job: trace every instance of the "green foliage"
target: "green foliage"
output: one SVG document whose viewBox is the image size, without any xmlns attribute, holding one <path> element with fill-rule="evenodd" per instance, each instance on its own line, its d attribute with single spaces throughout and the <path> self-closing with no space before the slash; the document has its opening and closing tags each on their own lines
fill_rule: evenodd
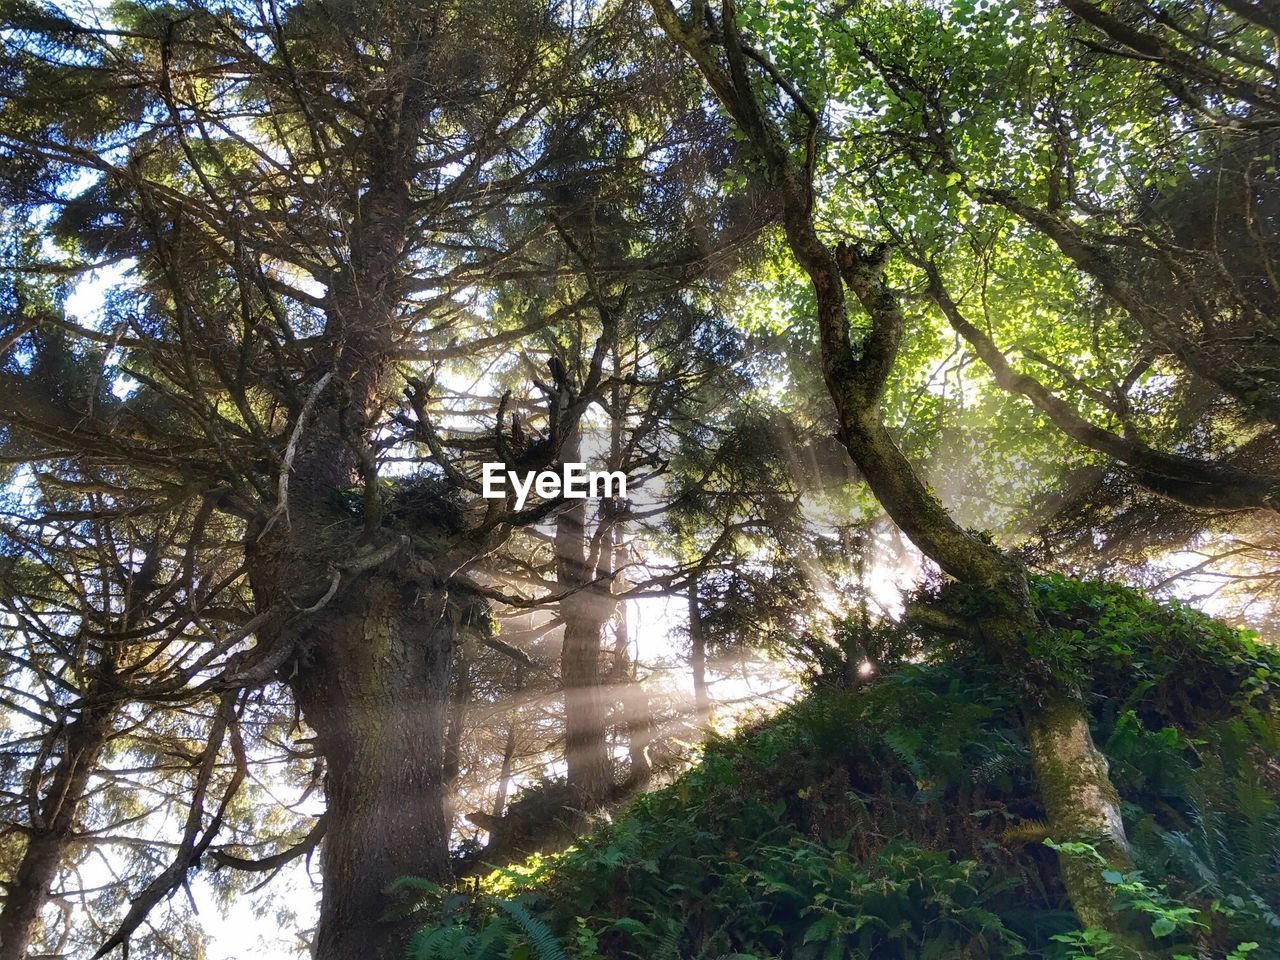
<svg viewBox="0 0 1280 960">
<path fill-rule="evenodd" d="M 963 650 L 936 650 L 931 660 L 902 664 L 855 691 L 822 687 L 774 718 L 709 745 L 702 762 L 671 786 L 639 798 L 624 817 L 559 857 L 490 878 L 485 889 L 464 890 L 441 927 L 421 932 L 454 950 L 490 948 L 496 958 L 536 956 L 548 946 L 511 903 L 546 925 L 570 958 L 747 958 L 1106 957 L 1116 952 L 1106 933 L 1076 927 L 1046 837 L 1013 700 L 991 668 Z M 1034 585 L 1047 630 L 1038 640 L 1057 667 L 1080 677 L 1122 796 L 1138 866 L 1132 873 L 1104 872 L 1120 907 L 1175 956 L 1280 958 L 1280 861 L 1275 756 L 1280 726 L 1273 693 L 1280 657 L 1250 638 L 1181 607 L 1155 605 L 1133 591 L 1050 578 Z M 1060 854 L 1098 857 L 1086 844 L 1059 844 Z"/>
<path fill-rule="evenodd" d="M 394 913 L 396 917 L 431 918 L 410 939 L 407 952 L 408 960 L 458 960 L 465 957 L 474 960 L 569 960 L 545 921 L 533 916 L 519 901 L 480 893 L 476 890 L 454 892 L 420 878 L 404 878 L 391 886 L 388 892 L 401 897 L 403 901 Z M 481 914 L 485 921 L 474 930 L 476 916 Z"/>
</svg>

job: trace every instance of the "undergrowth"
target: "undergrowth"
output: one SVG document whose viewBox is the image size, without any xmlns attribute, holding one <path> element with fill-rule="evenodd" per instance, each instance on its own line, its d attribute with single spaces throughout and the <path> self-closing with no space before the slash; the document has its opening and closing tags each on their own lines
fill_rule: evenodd
<svg viewBox="0 0 1280 960">
<path fill-rule="evenodd" d="M 707 747 L 702 761 L 671 786 L 639 798 L 620 819 L 567 851 L 450 891 L 415 880 L 400 885 L 401 906 L 422 924 L 408 951 L 413 960 L 702 960 L 893 958 L 1107 957 L 1112 948 L 1101 930 L 1079 930 L 1057 877 L 1056 856 L 1093 856 L 1086 844 L 1055 844 L 1046 832 L 1014 706 L 999 677 L 965 649 L 938 649 L 923 663 L 899 663 L 855 691 L 820 687 L 782 713 Z M 1280 662 L 1276 652 L 1183 606 L 1155 604 L 1122 587 L 1046 578 L 1034 585 L 1045 625 L 1035 651 L 1080 683 L 1122 799 L 1137 868 L 1130 873 L 1105 872 L 1119 907 L 1146 925 L 1168 957 L 1280 960 L 1280 713 L 1275 706 Z"/>
</svg>

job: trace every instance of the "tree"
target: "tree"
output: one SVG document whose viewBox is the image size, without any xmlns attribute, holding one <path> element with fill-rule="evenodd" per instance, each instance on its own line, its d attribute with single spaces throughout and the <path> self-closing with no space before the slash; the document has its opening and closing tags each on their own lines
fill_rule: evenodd
<svg viewBox="0 0 1280 960">
<path fill-rule="evenodd" d="M 825 380 L 835 408 L 841 439 L 881 504 L 912 541 L 948 573 L 983 596 L 984 615 L 975 626 L 989 654 L 1025 683 L 1024 707 L 1032 756 L 1052 830 L 1061 836 L 1092 841 L 1110 864 L 1123 869 L 1131 863 L 1116 793 L 1108 778 L 1105 760 L 1092 742 L 1086 716 L 1073 691 L 1060 685 L 1024 645 L 1036 625 L 1024 570 L 1016 562 L 958 525 L 919 479 L 884 425 L 877 409 L 903 333 L 903 317 L 896 298 L 884 281 L 885 249 L 867 250 L 842 242 L 833 247 L 819 234 L 813 218 L 816 152 L 822 117 L 801 91 L 743 36 L 735 4 L 726 1 L 718 16 L 698 2 L 684 18 L 664 0 L 654 0 L 654 13 L 664 30 L 696 63 L 714 94 L 753 148 L 754 174 L 775 193 L 786 243 L 812 284 Z M 1116 928 L 1108 891 L 1090 865 L 1063 858 L 1063 875 L 1077 913 L 1084 924 Z M 871 319 L 872 329 L 855 350 L 851 339 L 846 287 Z M 775 109 L 800 132 L 799 159 Z"/>
<path fill-rule="evenodd" d="M 393 5 L 121 7 L 103 24 L 25 3 L 10 8 L 3 63 L 10 81 L 0 133 L 6 160 L 5 196 L 61 237 L 66 257 L 36 250 L 18 265 L 26 271 L 76 273 L 107 263 L 128 264 L 135 274 L 116 291 L 102 326 L 90 328 L 51 314 L 37 319 L 105 349 L 112 401 L 98 405 L 41 391 L 28 362 L 13 359 L 5 372 L 5 424 L 44 472 L 56 474 L 68 443 L 84 462 L 129 467 L 131 481 L 113 511 L 163 513 L 204 499 L 235 532 L 223 545 L 243 562 L 254 613 L 233 634 L 176 668 L 166 689 L 237 693 L 283 678 L 315 737 L 325 768 L 324 892 L 316 956 L 398 956 L 403 928 L 381 923 L 387 885 L 408 873 L 446 879 L 450 870 L 443 766 L 453 637 L 480 597 L 471 569 L 518 526 L 548 515 L 552 502 L 525 513 L 476 497 L 479 462 L 506 459 L 504 411 L 487 406 L 462 413 L 498 421 L 462 447 L 434 424 L 441 382 L 413 372 L 500 348 L 592 303 L 534 304 L 518 325 L 487 334 L 478 318 L 483 284 L 578 270 L 562 233 L 541 211 L 548 195 L 576 191 L 613 157 L 565 157 L 562 144 L 585 118 L 662 88 L 661 73 L 635 74 L 624 56 L 593 72 L 597 46 L 625 51 L 634 35 L 628 12 L 515 2 L 493 7 Z M 518 464 L 528 470 L 553 463 L 601 386 L 601 374 L 576 383 L 553 370 L 545 411 L 529 427 Z M 385 467 L 400 450 L 422 466 L 417 477 L 392 480 Z M 167 892 L 186 874 L 176 868 L 155 879 Z M 673 269 L 696 269 L 704 252 L 692 250 Z M 126 939 L 136 925 L 132 916 L 109 945 Z M 644 172 L 629 156 L 621 180 Z"/>
</svg>

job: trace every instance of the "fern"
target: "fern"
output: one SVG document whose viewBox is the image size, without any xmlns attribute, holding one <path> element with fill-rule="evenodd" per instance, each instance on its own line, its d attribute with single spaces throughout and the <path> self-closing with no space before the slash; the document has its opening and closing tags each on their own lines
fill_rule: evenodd
<svg viewBox="0 0 1280 960">
<path fill-rule="evenodd" d="M 928 779 L 928 773 L 919 755 L 920 746 L 918 733 L 897 728 L 884 731 L 881 737 L 912 775 L 916 782 L 920 783 Z"/>
<path fill-rule="evenodd" d="M 531 915 L 525 908 L 515 901 L 495 899 L 492 905 L 515 921 L 532 947 L 539 960 L 568 960 L 556 937 L 543 921 Z"/>
<path fill-rule="evenodd" d="M 653 954 L 656 960 L 680 960 L 678 952 L 679 943 L 687 924 L 687 918 L 673 918 L 668 921 L 666 932 L 658 942 Z"/>
<path fill-rule="evenodd" d="M 457 960 L 464 957 L 476 957 L 477 937 L 463 925 L 455 925 L 436 927 L 425 927 L 417 931 L 409 941 L 407 955 L 412 960 Z"/>
</svg>

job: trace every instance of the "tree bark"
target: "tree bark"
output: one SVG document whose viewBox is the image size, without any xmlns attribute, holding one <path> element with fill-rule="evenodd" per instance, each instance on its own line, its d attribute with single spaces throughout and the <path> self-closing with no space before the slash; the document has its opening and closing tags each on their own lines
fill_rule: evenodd
<svg viewBox="0 0 1280 960">
<path fill-rule="evenodd" d="M 565 754 L 569 781 L 583 802 L 592 803 L 602 800 L 610 790 L 612 783 L 612 768 L 606 744 L 607 713 L 599 671 L 600 633 L 589 620 L 568 615 L 566 621 L 561 667 L 565 712 Z"/>
<path fill-rule="evenodd" d="M 30 825 L 25 849 L 0 911 L 0 960 L 25 960 L 53 883 L 68 848 L 74 839 L 76 819 L 98 756 L 111 734 L 115 712 L 113 707 L 97 706 L 83 711 L 65 730 L 63 751 L 40 803 L 38 822 Z"/>
<path fill-rule="evenodd" d="M 376 570 L 365 582 L 335 599 L 306 639 L 302 663 L 292 686 L 326 764 L 327 829 L 321 853 L 324 882 L 319 926 L 313 950 L 316 960 L 402 960 L 409 927 L 382 920 L 388 906 L 387 885 L 404 876 L 418 876 L 442 883 L 451 877 L 443 779 L 452 629 L 442 591 L 423 598 L 420 585 Z"/>
<path fill-rule="evenodd" d="M 1132 868 L 1132 860 L 1120 811 L 1119 798 L 1110 781 L 1107 760 L 1093 743 L 1086 713 L 1074 702 L 1066 700 L 1044 706 L 1028 717 L 1027 728 L 1032 762 L 1050 824 L 1058 835 L 1093 844 L 1110 866 L 1123 870 Z M 1060 865 L 1077 915 L 1084 926 L 1109 927 L 1112 916 L 1111 903 L 1115 891 L 1103 881 L 1097 864 L 1074 856 L 1061 856 Z"/>
<path fill-rule="evenodd" d="M 621 707 L 622 725 L 627 739 L 629 767 L 626 784 L 630 790 L 643 789 L 651 782 L 653 770 L 648 748 L 653 740 L 652 718 L 648 696 L 638 677 L 638 662 L 631 657 L 626 602 L 622 601 L 617 606 L 614 621 L 616 626 L 613 675 L 616 683 L 621 683 Z"/>
</svg>

